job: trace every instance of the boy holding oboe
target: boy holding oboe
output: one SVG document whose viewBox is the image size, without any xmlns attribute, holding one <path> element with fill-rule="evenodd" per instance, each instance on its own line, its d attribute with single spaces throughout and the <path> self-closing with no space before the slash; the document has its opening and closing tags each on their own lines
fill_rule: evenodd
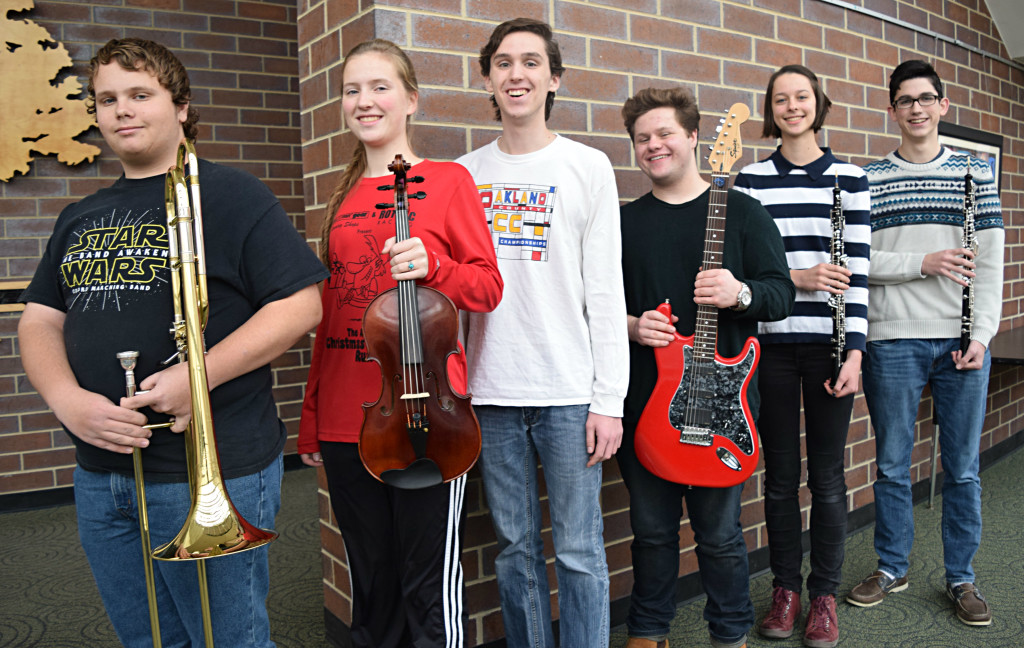
<svg viewBox="0 0 1024 648">
<path fill-rule="evenodd" d="M 990 167 L 982 160 L 940 146 L 937 126 L 950 107 L 937 74 L 928 62 L 913 59 L 900 64 L 891 75 L 889 115 L 898 124 L 903 138 L 897 150 L 865 167 L 871 190 L 871 250 L 867 350 L 863 365 L 865 394 L 876 437 L 877 478 L 873 488 L 876 506 L 875 548 L 879 558 L 877 570 L 853 589 L 846 600 L 864 608 L 908 587 L 909 556 L 914 535 L 910 471 L 915 422 L 923 386 L 930 385 L 940 431 L 944 475 L 942 521 L 946 590 L 960 620 L 969 625 L 990 625 L 992 613 L 977 587 L 971 563 L 981 540 L 981 507 L 979 469 L 979 444 L 984 418 L 990 362 L 987 346 L 999 327 L 1004 233 L 997 188 Z M 965 175 L 973 176 L 975 196 L 973 215 L 978 252 L 964 247 L 965 211 Z M 969 314 L 970 340 L 965 352 L 960 345 L 965 286 L 974 283 L 974 302 Z"/>
</svg>

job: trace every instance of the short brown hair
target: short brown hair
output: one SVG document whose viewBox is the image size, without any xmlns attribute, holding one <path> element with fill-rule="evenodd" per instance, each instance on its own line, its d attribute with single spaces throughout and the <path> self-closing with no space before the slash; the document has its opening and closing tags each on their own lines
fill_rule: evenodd
<svg viewBox="0 0 1024 648">
<path fill-rule="evenodd" d="M 137 38 L 124 38 L 109 40 L 89 62 L 87 111 L 91 114 L 95 114 L 95 94 L 94 81 L 100 67 L 115 61 L 124 69 L 130 71 L 143 69 L 155 75 L 162 87 L 168 90 L 174 103 L 179 106 L 189 104 L 186 120 L 183 125 L 184 136 L 191 141 L 197 137 L 199 113 L 190 103 L 192 98 L 187 70 L 176 56 L 164 46 L 153 41 Z"/>
<path fill-rule="evenodd" d="M 633 141 L 636 121 L 646 113 L 657 108 L 668 107 L 674 109 L 676 120 L 688 134 L 699 130 L 700 115 L 696 100 L 692 92 L 684 87 L 677 87 L 668 89 L 647 88 L 639 91 L 636 95 L 626 101 L 621 112 L 626 130 Z"/>
<path fill-rule="evenodd" d="M 491 60 L 501 43 L 509 34 L 517 32 L 529 32 L 539 36 L 545 41 L 546 53 L 549 60 L 549 67 L 551 76 L 561 78 L 565 71 L 557 41 L 553 37 L 553 32 L 548 24 L 534 19 L 521 17 L 503 22 L 494 29 L 488 41 L 480 50 L 479 61 L 482 75 L 489 78 L 491 70 Z M 545 120 L 549 119 L 552 107 L 555 100 L 555 92 L 549 91 L 546 99 L 545 110 Z M 501 121 L 501 115 L 495 98 L 492 93 L 490 100 L 495 110 L 496 121 Z"/>
<path fill-rule="evenodd" d="M 763 107 L 763 120 L 762 137 L 768 139 L 781 138 L 781 131 L 775 122 L 772 107 L 772 99 L 774 84 L 778 77 L 784 74 L 798 74 L 807 78 L 815 97 L 816 109 L 815 119 L 812 125 L 813 133 L 819 132 L 829 111 L 832 103 L 822 88 L 815 73 L 805 66 L 797 64 L 785 65 L 770 76 L 766 90 Z"/>
</svg>

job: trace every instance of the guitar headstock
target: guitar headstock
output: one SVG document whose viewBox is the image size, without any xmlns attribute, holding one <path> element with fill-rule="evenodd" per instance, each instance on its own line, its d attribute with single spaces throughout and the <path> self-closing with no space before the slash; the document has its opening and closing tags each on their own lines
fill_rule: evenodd
<svg viewBox="0 0 1024 648">
<path fill-rule="evenodd" d="M 742 145 L 740 131 L 740 125 L 750 117 L 750 110 L 744 103 L 735 103 L 730 108 L 726 116 L 721 119 L 720 124 L 717 128 L 718 136 L 714 144 L 709 147 L 710 151 L 708 159 L 713 174 L 728 174 L 734 164 L 742 155 Z"/>
</svg>

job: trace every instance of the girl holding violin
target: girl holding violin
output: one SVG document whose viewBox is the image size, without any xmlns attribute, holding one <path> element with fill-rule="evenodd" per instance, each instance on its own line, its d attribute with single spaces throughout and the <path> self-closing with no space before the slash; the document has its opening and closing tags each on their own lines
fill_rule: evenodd
<svg viewBox="0 0 1024 648">
<path fill-rule="evenodd" d="M 342 108 L 347 126 L 358 141 L 353 156 L 328 204 L 320 246 L 321 258 L 332 274 L 322 292 L 324 316 L 318 328 L 301 419 L 298 448 L 303 463 L 325 468 L 332 508 L 344 539 L 352 583 L 352 640 L 356 647 L 459 646 L 463 644 L 461 546 L 465 476 L 426 488 L 408 489 L 386 484 L 364 468 L 357 443 L 364 420 L 363 403 L 372 403 L 382 392 L 382 367 L 372 360 L 363 331 L 363 314 L 377 295 L 408 279 L 441 292 L 460 310 L 488 312 L 499 303 L 503 287 L 479 194 L 471 176 L 461 165 L 417 158 L 409 141 L 409 120 L 418 107 L 418 87 L 412 64 L 406 54 L 393 43 L 380 39 L 362 43 L 351 50 L 342 65 Z M 398 154 L 410 165 L 409 175 L 417 184 L 407 208 L 410 235 L 396 240 L 396 209 L 379 204 L 392 202 L 393 194 L 380 188 L 397 182 L 388 169 Z M 447 379 L 456 392 L 465 393 L 465 362 L 462 353 L 446 357 Z M 423 329 L 422 338 L 431 338 L 431 331 Z"/>
<path fill-rule="evenodd" d="M 846 441 L 854 398 L 858 390 L 861 359 L 866 343 L 870 231 L 868 182 L 863 169 L 837 159 L 828 148 L 820 147 L 816 138 L 832 105 L 813 71 L 801 65 L 786 65 L 769 78 L 764 101 L 762 138 L 780 139 L 780 146 L 770 157 L 741 169 L 733 186 L 759 200 L 770 213 L 783 236 L 791 278 L 797 289 L 793 314 L 783 321 L 759 324 L 758 335 L 762 351 L 758 383 L 762 403 L 758 423 L 765 466 L 764 505 L 773 582 L 772 606 L 758 627 L 761 636 L 774 639 L 790 637 L 801 615 L 802 514 L 799 493 L 801 478 L 801 400 L 804 410 L 807 480 L 811 496 L 810 523 L 810 571 L 806 582 L 810 604 L 803 640 L 811 648 L 832 648 L 838 643 L 835 595 L 840 584 L 846 533 L 847 508 L 844 463 Z M 845 313 L 845 359 L 834 378 L 832 338 L 838 339 L 830 299 L 843 295 L 843 302 L 831 301 Z M 845 258 L 832 259 L 833 236 L 845 241 Z"/>
</svg>

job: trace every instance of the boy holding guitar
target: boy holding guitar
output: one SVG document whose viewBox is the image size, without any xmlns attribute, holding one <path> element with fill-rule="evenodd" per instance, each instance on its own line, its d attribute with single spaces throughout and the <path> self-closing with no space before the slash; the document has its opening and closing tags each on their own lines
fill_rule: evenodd
<svg viewBox="0 0 1024 648">
<path fill-rule="evenodd" d="M 630 648 L 664 648 L 675 609 L 674 593 L 679 567 L 679 526 L 685 498 L 697 547 L 695 552 L 707 597 L 706 611 L 712 647 L 741 648 L 755 619 L 749 592 L 746 547 L 739 521 L 744 462 L 756 461 L 756 433 L 751 425 L 745 440 L 736 435 L 735 444 L 719 444 L 721 411 L 742 409 L 742 419 L 752 424 L 757 418 L 756 358 L 733 385 L 715 385 L 734 396 L 719 402 L 698 393 L 688 397 L 711 411 L 704 431 L 707 443 L 677 442 L 695 468 L 695 480 L 682 475 L 658 476 L 637 453 L 638 436 L 688 433 L 696 426 L 675 422 L 675 412 L 643 416 L 677 426 L 670 431 L 637 424 L 658 390 L 655 348 L 686 345 L 678 335 L 694 335 L 697 310 L 712 308 L 717 320 L 713 374 L 694 378 L 692 362 L 683 368 L 683 383 L 716 382 L 731 371 L 724 359 L 756 352 L 757 322 L 780 320 L 790 315 L 795 293 L 778 230 L 762 205 L 742 193 L 725 190 L 728 171 L 740 155 L 739 124 L 750 112 L 746 110 L 723 129 L 716 148 L 726 152 L 713 162 L 715 186 L 700 177 L 695 152 L 698 141 L 699 111 L 692 93 L 682 88 L 641 90 L 621 110 L 641 170 L 653 181 L 652 191 L 621 209 L 624 279 L 630 347 L 630 381 L 624 409 L 624 438 L 617 460 L 630 495 L 634 583 L 627 623 Z M 687 486 L 704 480 L 706 465 L 735 466 L 735 479 L 723 479 L 720 486 Z M 704 227 L 710 219 L 724 219 L 726 205 L 730 209 L 723 232 Z M 670 317 L 656 309 L 668 299 L 675 313 Z"/>
</svg>

